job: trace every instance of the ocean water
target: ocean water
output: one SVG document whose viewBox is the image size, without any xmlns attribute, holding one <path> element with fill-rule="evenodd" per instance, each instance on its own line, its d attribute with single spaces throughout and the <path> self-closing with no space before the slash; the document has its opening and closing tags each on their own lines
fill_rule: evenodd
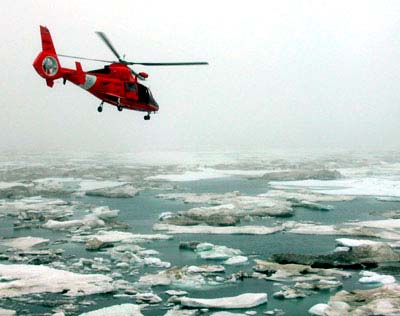
<svg viewBox="0 0 400 316">
<path fill-rule="evenodd" d="M 93 206 L 108 206 L 112 209 L 120 210 L 118 221 L 129 225 L 125 230 L 129 232 L 146 234 L 153 233 L 152 228 L 161 212 L 174 212 L 186 210 L 202 204 L 186 204 L 178 200 L 166 200 L 155 197 L 161 193 L 181 192 L 194 193 L 222 193 L 238 191 L 243 195 L 253 196 L 267 192 L 272 189 L 269 183 L 264 180 L 243 176 L 230 176 L 222 178 L 175 182 L 172 187 L 147 188 L 138 195 L 131 198 L 109 198 L 70 194 L 58 196 L 63 200 Z M 195 234 L 175 234 L 171 240 L 155 241 L 145 245 L 146 249 L 153 249 L 160 252 L 158 257 L 163 261 L 170 262 L 172 266 L 199 265 L 211 262 L 198 258 L 194 252 L 179 249 L 179 242 L 184 241 L 196 241 L 207 242 L 239 249 L 250 259 L 248 265 L 238 266 L 226 266 L 226 275 L 240 271 L 251 272 L 254 265 L 253 258 L 266 259 L 276 253 L 326 254 L 332 252 L 335 247 L 335 239 L 342 236 L 322 235 L 300 235 L 281 232 L 269 235 L 217 235 Z M 227 283 L 217 286 L 193 289 L 186 289 L 191 297 L 211 298 L 237 295 L 248 292 L 259 292 L 268 293 L 269 299 L 268 303 L 255 308 L 233 311 L 236 312 L 255 311 L 259 314 L 267 310 L 280 309 L 288 316 L 308 315 L 307 310 L 315 304 L 327 302 L 335 290 L 316 292 L 306 298 L 287 300 L 273 298 L 273 293 L 280 290 L 281 285 L 273 282 L 248 278 L 236 283 Z M 263 218 L 243 223 L 247 225 L 272 225 L 289 220 L 299 222 L 317 222 L 323 224 L 337 224 L 351 221 L 384 219 L 379 213 L 399 208 L 400 202 L 382 202 L 371 196 L 359 196 L 352 201 L 320 203 L 334 206 L 334 210 L 326 211 L 318 211 L 296 207 L 294 216 L 289 218 Z M 78 315 L 84 312 L 112 305 L 126 303 L 135 303 L 132 298 L 116 298 L 112 293 L 75 298 L 69 298 L 61 294 L 43 294 L 24 296 L 8 299 L 0 298 L 0 307 L 14 309 L 18 315 L 51 315 L 58 308 L 64 310 L 66 315 Z M 62 260 L 67 263 L 79 258 L 109 257 L 105 250 L 97 251 L 87 251 L 82 243 L 71 242 L 69 232 L 50 230 L 42 228 L 14 229 L 15 217 L 3 216 L 0 220 L 0 236 L 4 238 L 34 236 L 50 239 L 49 249 L 63 248 Z M 9 160 L 7 165 L 3 162 L 2 181 L 31 181 L 42 176 L 39 172 L 33 176 L 36 166 L 25 166 L 19 177 L 13 166 L 9 168 Z M 125 177 L 120 172 L 122 163 L 109 175 L 105 171 L 109 166 L 100 166 L 98 172 L 87 165 L 87 161 L 96 161 L 97 158 L 90 157 L 84 162 L 83 174 L 87 177 L 120 181 Z M 168 298 L 164 291 L 171 288 L 166 286 L 153 287 L 153 292 L 162 298 L 163 302 L 154 306 L 150 305 L 142 310 L 143 315 L 163 315 L 172 307 L 164 305 Z M 81 161 L 70 161 L 69 171 L 64 170 L 67 165 L 52 157 L 53 175 L 63 178 L 76 173 Z M 343 289 L 347 290 L 372 288 L 372 286 L 358 283 L 357 271 L 351 271 L 354 277 L 343 280 Z M 135 283 L 142 274 L 154 273 L 163 269 L 152 267 L 138 267 L 135 275 L 124 275 L 123 279 Z M 155 172 L 151 167 L 133 169 L 130 174 L 140 173 L 140 181 L 135 178 L 135 183 L 144 184 L 143 175 L 177 169 L 175 165 Z M 74 217 L 79 218 L 85 213 L 76 210 Z M 18 163 L 18 169 L 24 164 L 22 158 Z M 5 198 L 2 202 L 15 200 Z M 58 168 L 63 168 L 63 172 L 57 172 Z M 57 243 L 60 239 L 65 241 L 61 244 Z M 132 182 L 133 176 L 126 181 Z M 208 315 L 214 311 L 204 313 Z"/>
</svg>

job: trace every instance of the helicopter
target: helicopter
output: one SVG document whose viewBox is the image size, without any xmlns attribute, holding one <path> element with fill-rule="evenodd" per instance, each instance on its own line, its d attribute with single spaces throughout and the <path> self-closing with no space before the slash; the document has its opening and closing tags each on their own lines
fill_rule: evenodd
<svg viewBox="0 0 400 316">
<path fill-rule="evenodd" d="M 64 84 L 69 81 L 82 88 L 101 100 L 101 104 L 97 107 L 98 112 L 102 112 L 104 103 L 107 103 L 117 107 L 119 112 L 124 109 L 147 112 L 143 120 L 150 120 L 150 114 L 155 113 L 159 110 L 159 106 L 153 96 L 149 88 L 139 82 L 145 80 L 149 75 L 145 72 L 136 72 L 128 66 L 134 65 L 153 66 L 178 66 L 201 65 L 208 65 L 208 62 L 171 62 L 167 63 L 153 62 L 137 62 L 127 61 L 122 58 L 104 32 L 95 32 L 118 59 L 113 61 L 66 55 L 56 53 L 50 32 L 46 26 L 40 26 L 40 30 L 42 50 L 33 62 L 33 66 L 39 75 L 45 79 L 48 87 L 53 87 L 55 80 L 62 79 Z M 59 57 L 63 57 L 107 63 L 103 68 L 88 71 L 84 71 L 80 62 L 75 61 L 75 69 L 63 68 L 60 63 Z"/>
</svg>

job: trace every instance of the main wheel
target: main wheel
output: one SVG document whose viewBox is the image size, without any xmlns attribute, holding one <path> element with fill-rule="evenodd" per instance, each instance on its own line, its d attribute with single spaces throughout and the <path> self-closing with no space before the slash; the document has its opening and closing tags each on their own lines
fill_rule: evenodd
<svg viewBox="0 0 400 316">
<path fill-rule="evenodd" d="M 146 115 L 145 117 L 144 115 L 144 120 L 150 120 L 150 115 Z"/>
<path fill-rule="evenodd" d="M 103 108 L 102 110 L 102 106 L 100 106 L 97 108 L 98 112 L 102 112 Z"/>
<path fill-rule="evenodd" d="M 121 106 L 117 106 L 118 111 L 120 111 L 120 113 L 123 109 L 123 107 Z"/>
</svg>

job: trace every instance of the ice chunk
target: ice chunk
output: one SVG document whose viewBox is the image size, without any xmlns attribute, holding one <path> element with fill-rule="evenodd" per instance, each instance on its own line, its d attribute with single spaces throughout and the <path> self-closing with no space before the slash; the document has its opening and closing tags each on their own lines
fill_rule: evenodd
<svg viewBox="0 0 400 316">
<path fill-rule="evenodd" d="M 338 180 L 315 180 L 293 181 L 278 181 L 270 182 L 271 186 L 278 189 L 295 188 L 306 188 L 312 191 L 329 194 L 350 195 L 388 196 L 395 197 L 400 197 L 400 181 L 396 179 L 396 180 L 384 178 L 375 178 L 368 177 L 364 178 L 354 178 Z"/>
<path fill-rule="evenodd" d="M 49 239 L 46 239 L 38 237 L 26 236 L 28 237 L 22 237 L 9 239 L 5 239 L 5 240 L 0 242 L 0 244 L 4 245 L 4 246 L 13 248 L 21 250 L 27 250 L 33 247 L 36 247 L 46 245 L 49 241 Z"/>
<path fill-rule="evenodd" d="M 30 185 L 19 182 L 6 182 L 0 181 L 0 190 L 7 189 L 14 187 L 21 186 L 28 186 Z"/>
<path fill-rule="evenodd" d="M 86 191 L 85 194 L 89 196 L 96 196 L 110 198 L 130 198 L 135 196 L 138 195 L 141 190 L 133 185 L 134 184 L 125 184 L 121 185 L 102 188 L 100 188 Z"/>
<path fill-rule="evenodd" d="M 119 305 L 115 305 L 103 308 L 85 313 L 78 315 L 81 316 L 144 316 L 141 312 L 141 306 L 133 304 L 123 304 Z"/>
<path fill-rule="evenodd" d="M 394 277 L 389 275 L 381 275 L 377 273 L 369 271 L 361 271 L 360 274 L 360 276 L 362 276 L 359 280 L 360 283 L 375 283 L 388 284 L 395 283 L 396 281 Z"/>
<path fill-rule="evenodd" d="M 150 292 L 145 292 L 147 293 L 139 293 L 135 295 L 136 299 L 136 302 L 154 304 L 160 303 L 162 300 L 159 296 L 155 294 Z"/>
<path fill-rule="evenodd" d="M 205 206 L 192 208 L 188 210 L 175 213 L 164 213 L 160 215 L 160 219 L 168 224 L 179 225 L 188 225 L 205 224 L 213 226 L 222 226 L 235 225 L 242 219 L 249 216 L 258 217 L 272 216 L 279 217 L 287 217 L 293 215 L 292 203 L 281 199 L 275 199 L 263 196 L 242 196 L 237 191 L 223 194 L 206 193 L 200 194 L 186 193 L 164 194 L 158 196 L 165 199 L 179 199 L 187 203 L 206 203 L 214 206 Z"/>
<path fill-rule="evenodd" d="M 159 234 L 134 234 L 129 232 L 113 231 L 99 231 L 97 234 L 85 236 L 74 236 L 71 241 L 80 242 L 86 242 L 86 249 L 98 249 L 105 246 L 116 243 L 139 243 L 144 241 L 155 240 L 165 240 L 173 238 L 169 235 Z"/>
<path fill-rule="evenodd" d="M 263 235 L 272 234 L 283 230 L 285 228 L 282 226 L 269 227 L 267 226 L 234 226 L 218 227 L 205 225 L 187 226 L 183 226 L 164 224 L 153 224 L 153 230 L 160 231 L 166 231 L 171 234 L 236 234 L 259 235 Z"/>
<path fill-rule="evenodd" d="M 313 305 L 308 311 L 311 315 L 320 316 L 325 316 L 326 314 L 325 312 L 330 309 L 329 305 L 328 304 L 318 303 L 320 304 Z"/>
<path fill-rule="evenodd" d="M 221 265 L 206 265 L 196 266 L 192 265 L 187 268 L 187 272 L 192 273 L 217 273 L 224 272 L 225 270 L 225 268 Z"/>
<path fill-rule="evenodd" d="M 306 180 L 310 179 L 327 180 L 332 180 L 342 178 L 342 175 L 337 170 L 317 169 L 295 169 L 297 170 L 283 171 L 276 171 L 267 173 L 262 176 L 262 178 L 268 181 L 285 181 Z"/>
<path fill-rule="evenodd" d="M 102 206 L 94 208 L 91 212 L 100 219 L 106 220 L 117 217 L 119 213 L 119 210 L 112 210 L 107 206 Z"/>
<path fill-rule="evenodd" d="M 46 222 L 42 227 L 54 230 L 66 230 L 74 228 L 83 226 L 84 227 L 88 227 L 93 228 L 106 226 L 104 221 L 93 214 L 89 214 L 82 217 L 84 218 L 74 220 L 64 221 L 50 220 Z"/>
<path fill-rule="evenodd" d="M 194 316 L 198 314 L 198 310 L 194 309 L 182 309 L 178 306 L 175 306 L 175 307 L 167 312 L 164 316 Z"/>
<path fill-rule="evenodd" d="M 193 298 L 187 297 L 180 298 L 180 302 L 182 306 L 193 307 L 207 308 L 230 309 L 249 308 L 264 304 L 268 301 L 267 294 L 263 293 L 246 293 L 237 296 L 231 297 L 226 297 L 210 299 Z"/>
<path fill-rule="evenodd" d="M 180 290 L 169 290 L 165 291 L 166 294 L 170 296 L 183 296 L 188 294 L 188 292 Z"/>
<path fill-rule="evenodd" d="M 0 316 L 14 316 L 16 315 L 16 311 L 15 310 L 0 308 Z"/>
<path fill-rule="evenodd" d="M 55 269 L 40 265 L 32 265 L 18 264 L 4 265 L 0 264 L 0 279 L 7 280 L 0 283 L 0 297 L 14 297 L 29 294 L 49 292 L 54 293 L 64 293 L 69 296 L 78 296 L 109 292 L 113 290 L 112 281 L 110 277 L 98 274 L 78 274 L 67 271 Z"/>
<path fill-rule="evenodd" d="M 245 256 L 234 256 L 230 258 L 223 262 L 223 264 L 230 265 L 237 265 L 244 264 L 248 262 L 248 258 Z"/>
<path fill-rule="evenodd" d="M 368 245 L 379 245 L 383 243 L 371 240 L 352 239 L 346 238 L 338 238 L 337 240 L 336 238 L 336 243 L 341 246 L 348 247 L 356 247 Z"/>
<path fill-rule="evenodd" d="M 213 316 L 245 316 L 248 314 L 238 313 L 234 313 L 226 311 L 218 311 L 220 312 L 215 312 L 210 315 Z"/>
<path fill-rule="evenodd" d="M 228 259 L 232 257 L 237 256 L 241 254 L 241 251 L 237 249 L 229 248 L 225 246 L 210 244 L 212 243 L 200 243 L 196 248 L 196 252 L 202 259 L 206 259 L 223 260 Z"/>
<path fill-rule="evenodd" d="M 152 286 L 163 285 L 170 285 L 175 286 L 179 288 L 198 288 L 203 286 L 207 284 L 206 280 L 201 274 L 197 273 L 190 273 L 188 267 L 186 266 L 184 267 L 174 267 L 156 274 L 148 274 L 140 277 L 139 284 Z"/>
<path fill-rule="evenodd" d="M 354 196 L 346 195 L 336 195 L 328 194 L 317 192 L 306 190 L 287 191 L 281 190 L 271 190 L 266 193 L 260 196 L 264 196 L 274 198 L 280 198 L 296 202 L 302 201 L 317 202 L 332 202 L 349 201 L 354 199 Z"/>
<path fill-rule="evenodd" d="M 260 176 L 264 174 L 269 170 L 221 170 L 210 168 L 200 168 L 196 170 L 186 171 L 180 174 L 165 174 L 154 176 L 147 177 L 146 180 L 158 180 L 179 182 L 190 181 L 194 181 L 210 179 L 214 179 L 235 176 Z"/>
</svg>

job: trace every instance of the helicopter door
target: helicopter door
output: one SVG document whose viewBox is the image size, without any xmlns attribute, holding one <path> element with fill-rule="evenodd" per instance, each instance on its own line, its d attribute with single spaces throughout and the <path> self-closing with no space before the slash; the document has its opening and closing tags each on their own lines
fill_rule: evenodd
<svg viewBox="0 0 400 316">
<path fill-rule="evenodd" d="M 126 98 L 135 99 L 137 99 L 137 88 L 136 83 L 132 82 L 126 82 L 125 85 L 125 94 Z"/>
</svg>

